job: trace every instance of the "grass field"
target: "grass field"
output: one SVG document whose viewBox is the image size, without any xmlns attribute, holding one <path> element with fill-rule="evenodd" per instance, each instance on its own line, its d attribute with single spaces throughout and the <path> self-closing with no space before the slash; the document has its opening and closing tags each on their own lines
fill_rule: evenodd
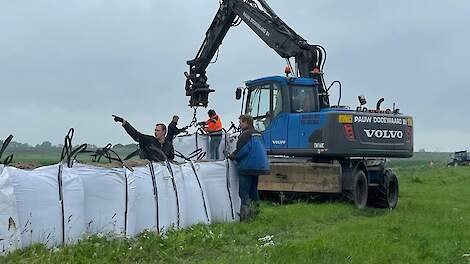
<svg viewBox="0 0 470 264">
<path fill-rule="evenodd" d="M 55 164 L 60 161 L 61 153 L 61 149 L 57 149 L 46 151 L 17 151 L 15 152 L 7 150 L 4 155 L 4 157 L 11 154 L 14 154 L 14 158 L 12 162 L 13 166 L 21 167 L 26 166 L 26 168 L 48 165 Z M 136 145 L 126 145 L 128 146 L 114 147 L 113 150 L 123 159 L 129 154 L 136 150 Z M 80 154 L 78 157 L 80 161 L 90 162 L 92 158 L 89 154 Z M 107 162 L 103 157 L 102 162 Z"/>
<path fill-rule="evenodd" d="M 228 223 L 205 226 L 199 225 L 185 230 L 173 231 L 163 236 L 147 233 L 142 234 L 136 239 L 111 239 L 96 236 L 85 240 L 76 245 L 49 250 L 40 245 L 16 252 L 0 259 L 0 263 L 146 263 L 409 263 L 470 263 L 470 257 L 466 257 L 470 252 L 470 167 L 444 168 L 442 160 L 430 168 L 428 160 L 415 157 L 413 162 L 392 161 L 391 164 L 399 176 L 400 186 L 400 198 L 397 208 L 393 211 L 369 208 L 360 210 L 344 202 L 299 202 L 287 205 L 279 205 L 268 202 L 263 203 L 261 214 L 254 220 L 248 223 Z"/>
<path fill-rule="evenodd" d="M 406 159 L 391 159 L 388 163 L 392 166 L 423 166 L 428 165 L 431 160 L 436 165 L 445 165 L 449 158 L 450 153 L 440 152 L 417 152 L 412 158 Z M 35 151 L 23 152 L 14 152 L 14 157 L 13 164 L 32 163 L 38 165 L 47 165 L 59 163 L 61 151 L 58 149 L 54 151 L 42 152 Z M 128 145 L 129 146 L 115 147 L 112 149 L 122 158 L 126 157 L 129 154 L 136 150 L 136 146 Z M 84 160 L 88 161 L 92 159 L 90 157 L 87 153 L 79 156 L 80 160 Z M 7 150 L 4 155 L 5 157 L 13 152 Z"/>
</svg>

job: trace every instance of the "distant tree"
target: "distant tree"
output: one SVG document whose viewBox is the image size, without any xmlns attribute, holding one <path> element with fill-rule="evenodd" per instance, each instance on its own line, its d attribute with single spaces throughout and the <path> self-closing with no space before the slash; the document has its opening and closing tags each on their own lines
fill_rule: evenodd
<svg viewBox="0 0 470 264">
<path fill-rule="evenodd" d="M 13 141 L 9 144 L 9 149 L 16 150 L 33 150 L 34 148 L 30 145 L 26 143 L 21 143 Z"/>
<path fill-rule="evenodd" d="M 417 151 L 421 153 L 422 153 L 426 152 L 424 148 L 422 148 Z"/>
<path fill-rule="evenodd" d="M 93 144 L 87 144 L 87 149 L 94 150 L 96 150 L 98 148 L 97 145 Z"/>
<path fill-rule="evenodd" d="M 52 149 L 53 147 L 52 148 L 52 143 L 48 141 L 45 141 L 40 144 L 36 145 L 35 148 L 37 150 L 47 151 Z"/>
</svg>

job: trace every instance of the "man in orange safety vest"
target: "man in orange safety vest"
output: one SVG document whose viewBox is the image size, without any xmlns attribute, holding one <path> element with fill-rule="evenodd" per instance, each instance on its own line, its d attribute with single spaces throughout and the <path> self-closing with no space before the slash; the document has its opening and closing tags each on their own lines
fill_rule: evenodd
<svg viewBox="0 0 470 264">
<path fill-rule="evenodd" d="M 204 122 L 200 122 L 199 124 L 204 126 L 204 131 L 208 133 L 210 137 L 209 152 L 209 158 L 212 159 L 218 160 L 219 158 L 219 146 L 222 139 L 223 126 L 220 118 L 213 109 L 212 109 L 208 111 L 209 120 L 208 118 L 208 120 Z"/>
</svg>

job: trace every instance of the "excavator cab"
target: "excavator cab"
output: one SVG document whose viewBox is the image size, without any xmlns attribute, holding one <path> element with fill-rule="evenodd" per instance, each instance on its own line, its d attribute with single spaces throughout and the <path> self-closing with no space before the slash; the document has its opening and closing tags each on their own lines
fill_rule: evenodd
<svg viewBox="0 0 470 264">
<path fill-rule="evenodd" d="M 262 133 L 265 146 L 269 155 L 284 155 L 284 156 L 329 158 L 335 157 L 409 157 L 413 154 L 412 129 L 412 117 L 397 114 L 393 114 L 358 111 L 343 108 L 324 106 L 324 100 L 328 95 L 323 92 L 317 80 L 312 78 L 271 76 L 254 80 L 246 81 L 246 86 L 242 112 L 252 116 L 254 120 L 254 127 Z"/>
<path fill-rule="evenodd" d="M 284 153 L 288 149 L 295 152 L 296 149 L 300 151 L 309 148 L 308 136 L 319 126 L 319 114 L 320 108 L 318 87 L 316 80 L 309 78 L 293 78 L 277 76 L 272 76 L 249 81 L 246 82 L 246 96 L 244 113 L 250 115 L 254 118 L 254 126 L 258 131 L 262 132 L 265 145 L 269 152 L 273 154 L 280 153 Z"/>
</svg>

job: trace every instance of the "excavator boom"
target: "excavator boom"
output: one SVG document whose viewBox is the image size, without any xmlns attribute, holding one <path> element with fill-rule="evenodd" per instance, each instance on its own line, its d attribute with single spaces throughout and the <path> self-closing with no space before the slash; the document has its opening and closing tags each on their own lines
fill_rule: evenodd
<svg viewBox="0 0 470 264">
<path fill-rule="evenodd" d="M 189 72 L 184 72 L 187 78 L 185 87 L 186 95 L 190 97 L 189 105 L 192 107 L 202 106 L 207 107 L 209 94 L 215 90 L 209 88 L 207 81 L 206 69 L 214 56 L 231 26 L 244 22 L 271 48 L 283 58 L 287 59 L 294 58 L 299 77 L 309 77 L 317 80 L 321 104 L 325 107 L 329 107 L 328 96 L 325 87 L 322 70 L 325 59 L 325 51 L 321 46 L 308 44 L 306 40 L 301 37 L 284 22 L 275 13 L 264 0 L 222 0 L 219 8 L 207 32 L 204 40 L 195 58 L 186 62 L 189 66 Z"/>
</svg>

